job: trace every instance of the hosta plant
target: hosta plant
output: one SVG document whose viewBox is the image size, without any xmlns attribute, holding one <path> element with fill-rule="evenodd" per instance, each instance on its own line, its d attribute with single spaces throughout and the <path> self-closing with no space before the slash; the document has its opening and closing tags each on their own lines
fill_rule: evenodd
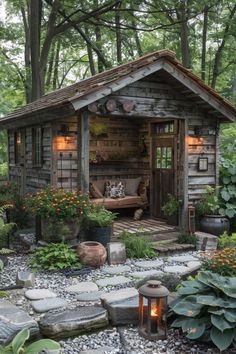
<svg viewBox="0 0 236 354">
<path fill-rule="evenodd" d="M 27 345 L 24 343 L 29 339 L 30 335 L 29 329 L 25 328 L 18 332 L 16 336 L 15 336 L 10 344 L 6 346 L 0 346 L 0 353 L 3 354 L 34 354 L 43 352 L 45 350 L 53 351 L 56 350 L 60 350 L 61 347 L 60 344 L 50 339 L 42 339 Z"/>
<path fill-rule="evenodd" d="M 172 327 L 180 328 L 186 334 L 187 338 L 194 340 L 207 341 L 212 341 L 217 348 L 222 351 L 233 345 L 236 349 L 236 277 L 224 277 L 211 272 L 203 271 L 198 274 L 194 281 L 183 281 L 178 291 L 179 297 L 170 304 L 171 313 L 176 315 L 176 318 L 172 324 Z"/>
<path fill-rule="evenodd" d="M 215 251 L 213 251 L 209 253 L 205 253 L 202 257 L 202 269 L 207 271 L 211 271 L 215 273 L 217 273 L 223 276 L 236 276 L 236 248 L 224 248 L 226 249 Z"/>
</svg>

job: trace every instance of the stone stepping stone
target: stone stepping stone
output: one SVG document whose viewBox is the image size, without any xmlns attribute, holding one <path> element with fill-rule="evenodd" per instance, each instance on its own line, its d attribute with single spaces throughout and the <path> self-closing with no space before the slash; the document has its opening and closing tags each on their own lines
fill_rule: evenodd
<svg viewBox="0 0 236 354">
<path fill-rule="evenodd" d="M 113 347 L 105 346 L 107 347 L 103 347 L 95 349 L 91 349 L 80 351 L 80 354 L 103 354 L 112 353 L 117 349 Z"/>
<path fill-rule="evenodd" d="M 162 276 L 164 273 L 162 271 L 156 270 L 148 270 L 144 271 L 138 271 L 132 272 L 132 277 L 143 278 L 153 276 Z"/>
<path fill-rule="evenodd" d="M 65 338 L 72 337 L 92 331 L 97 330 L 108 325 L 108 316 L 107 312 L 103 307 L 99 306 L 80 306 L 73 309 L 69 310 L 62 311 L 58 313 L 46 313 L 44 317 L 40 320 L 39 324 L 40 330 L 42 334 L 49 338 L 56 339 L 56 340 Z"/>
<path fill-rule="evenodd" d="M 164 272 L 174 274 L 185 274 L 189 273 L 189 268 L 185 266 L 181 265 L 181 266 L 176 265 L 174 266 L 167 266 L 164 268 Z"/>
<path fill-rule="evenodd" d="M 132 280 L 126 277 L 122 276 L 115 276 L 113 277 L 107 278 L 103 278 L 96 281 L 96 284 L 101 287 L 111 286 L 120 285 L 128 283 L 130 283 Z"/>
<path fill-rule="evenodd" d="M 21 286 L 25 288 L 34 287 L 35 281 L 35 274 L 27 271 L 21 271 L 17 273 L 16 280 L 16 285 Z"/>
<path fill-rule="evenodd" d="M 55 309 L 62 307 L 66 307 L 68 303 L 65 299 L 57 298 L 49 298 L 47 299 L 32 301 L 31 304 L 34 310 L 35 311 L 41 313 L 42 313 Z"/>
<path fill-rule="evenodd" d="M 29 328 L 31 336 L 39 333 L 38 323 L 30 317 L 27 313 L 18 307 L 12 304 L 6 300 L 0 300 L 0 345 L 4 345 L 10 342 L 15 335 L 23 328 Z"/>
<path fill-rule="evenodd" d="M 70 286 L 65 289 L 66 292 L 73 293 L 82 293 L 87 292 L 87 293 L 95 291 L 98 291 L 98 286 L 93 282 L 80 282 L 80 283 Z"/>
<path fill-rule="evenodd" d="M 191 270 L 189 271 L 194 271 L 198 270 L 201 266 L 201 262 L 199 261 L 190 261 L 192 262 L 188 262 L 187 265 L 187 267 Z"/>
<path fill-rule="evenodd" d="M 112 291 L 108 293 L 103 293 L 105 294 L 101 295 L 101 301 L 104 302 L 110 303 L 117 302 L 128 299 L 138 296 L 138 291 L 136 288 L 132 287 L 133 288 L 129 288 L 121 289 L 116 291 Z"/>
<path fill-rule="evenodd" d="M 144 268 L 156 268 L 162 266 L 164 262 L 161 260 L 152 260 L 148 261 L 139 261 L 135 262 L 135 264 L 137 267 Z"/>
<path fill-rule="evenodd" d="M 175 256 L 169 257 L 167 261 L 170 262 L 175 262 L 184 263 L 192 261 L 198 261 L 198 258 L 195 257 L 191 255 L 184 255 L 180 256 Z"/>
<path fill-rule="evenodd" d="M 105 294 L 101 291 L 95 291 L 91 292 L 84 292 L 77 295 L 76 298 L 77 300 L 86 302 L 87 300 L 87 302 L 92 301 L 96 301 L 100 300 L 102 294 Z"/>
<path fill-rule="evenodd" d="M 117 274 L 129 272 L 131 271 L 131 268 L 129 266 L 125 265 L 122 265 L 118 266 L 114 266 L 106 267 L 102 269 L 102 272 L 106 274 Z"/>
<path fill-rule="evenodd" d="M 30 300 L 39 300 L 49 298 L 54 298 L 58 296 L 53 292 L 47 289 L 33 289 L 31 290 L 27 290 L 25 293 L 25 297 L 29 299 Z"/>
</svg>

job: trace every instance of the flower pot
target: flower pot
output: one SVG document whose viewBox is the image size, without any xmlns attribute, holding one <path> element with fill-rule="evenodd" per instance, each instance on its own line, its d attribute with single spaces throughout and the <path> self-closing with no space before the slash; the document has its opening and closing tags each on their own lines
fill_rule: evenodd
<svg viewBox="0 0 236 354">
<path fill-rule="evenodd" d="M 86 239 L 89 241 L 93 241 L 101 243 L 102 245 L 106 247 L 107 243 L 108 243 L 111 241 L 112 231 L 112 226 L 108 226 L 106 227 L 94 227 L 87 230 L 86 231 Z"/>
<path fill-rule="evenodd" d="M 173 214 L 175 215 L 168 216 L 167 219 L 167 223 L 170 225 L 174 226 L 178 226 L 178 214 Z"/>
<path fill-rule="evenodd" d="M 81 224 L 81 220 L 77 218 L 72 219 L 68 220 L 46 219 L 42 218 L 41 221 L 41 231 L 42 239 L 49 242 L 57 242 L 73 240 L 77 238 L 79 233 Z"/>
<path fill-rule="evenodd" d="M 201 231 L 218 236 L 219 236 L 225 232 L 225 231 L 228 232 L 230 228 L 230 223 L 228 219 L 219 215 L 206 215 L 200 219 L 200 227 Z"/>
<path fill-rule="evenodd" d="M 96 267 L 96 268 L 102 266 L 105 262 L 107 257 L 107 253 L 105 247 L 101 244 L 97 242 L 93 241 L 85 241 L 78 245 L 77 250 L 81 263 L 87 266 Z"/>
</svg>

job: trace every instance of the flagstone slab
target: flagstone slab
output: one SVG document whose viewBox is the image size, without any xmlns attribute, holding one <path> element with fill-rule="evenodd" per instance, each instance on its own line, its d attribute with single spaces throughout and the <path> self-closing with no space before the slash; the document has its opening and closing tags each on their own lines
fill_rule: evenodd
<svg viewBox="0 0 236 354">
<path fill-rule="evenodd" d="M 93 282 L 79 282 L 81 283 L 75 284 L 66 288 L 65 291 L 71 293 L 80 293 L 98 291 L 98 286 Z"/>
<path fill-rule="evenodd" d="M 80 306 L 73 309 L 57 312 L 59 313 L 51 313 L 49 312 L 40 320 L 39 325 L 41 333 L 47 337 L 58 340 L 59 339 L 71 337 L 97 330 L 108 325 L 108 315 L 106 309 L 100 306 Z"/>
<path fill-rule="evenodd" d="M 87 302 L 85 301 L 89 302 L 92 301 L 96 301 L 100 300 L 101 296 L 105 293 L 101 291 L 91 291 L 93 292 L 89 292 L 79 293 L 76 297 L 77 300 Z"/>
<path fill-rule="evenodd" d="M 198 258 L 195 257 L 191 255 L 183 255 L 181 256 L 172 256 L 168 258 L 168 262 L 175 262 L 184 263 L 192 261 L 198 261 Z"/>
<path fill-rule="evenodd" d="M 102 269 L 102 272 L 106 274 L 117 274 L 126 273 L 131 271 L 131 267 L 130 267 L 126 265 L 120 265 L 116 266 L 112 266 L 106 267 Z"/>
<path fill-rule="evenodd" d="M 139 261 L 135 262 L 135 265 L 141 268 L 157 268 L 161 266 L 164 262 L 161 260 L 151 260 L 147 261 L 145 260 L 143 261 Z"/>
<path fill-rule="evenodd" d="M 174 274 L 187 274 L 189 272 L 189 268 L 187 266 L 181 265 L 182 266 L 178 265 L 174 265 L 176 266 L 167 266 L 164 268 L 164 272 Z"/>
<path fill-rule="evenodd" d="M 96 284 L 101 287 L 111 286 L 120 285 L 132 282 L 132 280 L 126 277 L 122 276 L 116 276 L 112 277 L 109 277 L 100 279 L 96 281 Z"/>
<path fill-rule="evenodd" d="M 0 300 L 0 345 L 8 344 L 17 333 L 24 328 L 28 328 L 31 335 L 37 335 L 39 332 L 38 323 L 28 315 L 25 311 L 5 300 Z"/>
<path fill-rule="evenodd" d="M 31 304 L 35 312 L 43 313 L 54 309 L 65 307 L 69 304 L 68 303 L 65 299 L 57 298 L 49 298 L 47 299 L 32 301 Z"/>
<path fill-rule="evenodd" d="M 91 349 L 80 351 L 80 354 L 106 354 L 110 353 L 117 352 L 116 349 L 117 348 L 107 346 L 106 347 L 102 347 L 95 349 Z"/>
<path fill-rule="evenodd" d="M 136 288 L 132 287 L 128 288 L 122 289 L 116 291 L 112 291 L 108 293 L 101 295 L 101 301 L 104 302 L 110 303 L 117 302 L 135 297 L 138 295 L 138 291 Z"/>
<path fill-rule="evenodd" d="M 153 270 L 139 271 L 132 272 L 132 275 L 133 277 L 142 278 L 153 276 L 161 276 L 165 273 L 161 272 L 163 271 L 157 270 L 151 269 Z"/>
<path fill-rule="evenodd" d="M 103 302 L 103 306 L 107 309 L 111 323 L 114 326 L 131 324 L 136 325 L 138 324 L 139 310 L 139 297 L 137 294 L 136 296 L 132 298 L 126 299 L 116 302 L 111 302 L 105 301 Z"/>
<path fill-rule="evenodd" d="M 25 297 L 29 299 L 30 300 L 38 300 L 48 298 L 53 298 L 57 297 L 57 294 L 47 289 L 34 289 L 30 290 L 27 290 L 25 293 Z"/>
</svg>

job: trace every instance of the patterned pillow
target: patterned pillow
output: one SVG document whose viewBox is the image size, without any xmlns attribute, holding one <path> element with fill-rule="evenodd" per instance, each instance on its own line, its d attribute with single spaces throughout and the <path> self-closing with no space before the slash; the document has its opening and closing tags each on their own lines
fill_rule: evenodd
<svg viewBox="0 0 236 354">
<path fill-rule="evenodd" d="M 115 199 L 119 198 L 123 198 L 125 197 L 124 186 L 122 182 L 118 181 L 106 181 L 105 184 L 105 197 Z"/>
</svg>

